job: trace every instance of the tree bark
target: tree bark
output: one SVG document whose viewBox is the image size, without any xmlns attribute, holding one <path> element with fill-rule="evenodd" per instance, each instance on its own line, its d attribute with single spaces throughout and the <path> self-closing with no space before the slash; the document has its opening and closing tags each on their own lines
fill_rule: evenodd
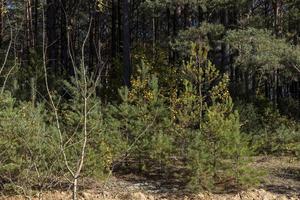
<svg viewBox="0 0 300 200">
<path fill-rule="evenodd" d="M 39 9 L 39 0 L 35 0 L 34 3 L 35 4 L 34 7 L 34 46 L 36 49 L 38 38 L 38 33 L 39 29 L 38 28 L 39 12 L 38 7 Z"/>
<path fill-rule="evenodd" d="M 27 0 L 26 5 L 26 34 L 27 44 L 26 42 L 27 53 L 30 53 L 28 52 L 30 48 L 32 48 L 34 43 L 33 38 L 33 30 L 32 21 L 33 23 L 32 16 L 32 0 Z"/>
<path fill-rule="evenodd" d="M 60 22 L 60 46 L 61 50 L 60 51 L 60 55 L 61 65 L 69 75 L 72 75 L 73 73 L 73 68 L 69 65 L 68 54 L 68 49 L 67 26 L 67 17 L 66 8 L 67 10 L 66 4 L 66 0 L 61 0 L 61 4 L 60 15 L 61 15 Z"/>
<path fill-rule="evenodd" d="M 48 60 L 47 65 L 52 71 L 53 73 L 53 70 L 56 74 L 58 69 L 57 66 L 57 61 L 58 47 L 57 42 L 58 36 L 56 31 L 57 25 L 56 19 L 57 13 L 57 0 L 47 0 L 46 20 L 47 43 L 47 56 Z"/>
<path fill-rule="evenodd" d="M 129 18 L 129 1 L 127 0 L 123 0 L 123 42 L 123 62 L 124 68 L 123 77 L 124 85 L 128 87 L 130 87 L 130 82 L 132 70 L 131 61 L 130 39 L 130 35 Z"/>
<path fill-rule="evenodd" d="M 0 0 L 0 47 L 2 46 L 3 34 L 4 18 L 3 20 L 4 5 L 4 1 L 2 0 Z"/>
<path fill-rule="evenodd" d="M 111 51 L 112 59 L 115 59 L 116 57 L 116 53 L 117 49 L 116 44 L 116 22 L 117 18 L 116 13 L 117 12 L 115 0 L 112 0 L 112 20 L 111 37 Z"/>
<path fill-rule="evenodd" d="M 282 33 L 282 18 L 283 12 L 282 14 L 283 1 L 281 0 L 276 0 L 272 2 L 273 9 L 274 15 L 274 22 L 273 27 L 274 25 L 274 31 L 277 36 L 280 36 Z"/>
</svg>

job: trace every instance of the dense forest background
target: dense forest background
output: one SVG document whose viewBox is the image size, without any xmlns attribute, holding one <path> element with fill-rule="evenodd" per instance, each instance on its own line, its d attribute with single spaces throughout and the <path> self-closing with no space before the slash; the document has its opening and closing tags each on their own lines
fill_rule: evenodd
<svg viewBox="0 0 300 200">
<path fill-rule="evenodd" d="M 50 189 L 68 183 L 73 186 L 73 198 L 77 199 L 78 181 L 86 178 L 103 179 L 115 173 L 135 173 L 149 176 L 154 173 L 168 180 L 175 179 L 191 191 L 202 190 L 223 190 L 227 188 L 241 189 L 258 183 L 261 173 L 249 165 L 251 158 L 258 155 L 278 155 L 299 156 L 300 150 L 300 0 L 0 0 L 0 190 L 9 193 Z"/>
</svg>

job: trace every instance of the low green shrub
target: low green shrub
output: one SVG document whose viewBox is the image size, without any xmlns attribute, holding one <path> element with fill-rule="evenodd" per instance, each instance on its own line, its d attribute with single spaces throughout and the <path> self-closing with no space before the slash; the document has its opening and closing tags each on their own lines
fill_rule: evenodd
<svg viewBox="0 0 300 200">
<path fill-rule="evenodd" d="M 266 154 L 285 155 L 289 155 L 293 156 L 298 155 L 300 143 L 300 128 L 298 123 L 294 120 L 283 115 L 270 104 L 265 104 L 261 105 L 260 101 L 255 104 L 248 104 L 238 105 L 237 108 L 241 116 L 242 130 L 244 132 L 251 138 L 251 145 L 254 150 L 257 154 Z"/>
<path fill-rule="evenodd" d="M 39 105 L 35 106 L 30 103 L 22 102 L 18 102 L 7 93 L 1 96 L 0 101 L 0 150 L 1 154 L 0 159 L 0 178 L 3 188 L 25 188 L 29 189 L 33 186 L 38 187 L 47 187 L 47 179 L 54 176 L 63 175 L 59 173 L 62 168 L 62 165 L 59 160 L 59 146 L 57 134 L 55 134 L 54 128 L 46 123 L 47 114 L 43 105 Z"/>
</svg>

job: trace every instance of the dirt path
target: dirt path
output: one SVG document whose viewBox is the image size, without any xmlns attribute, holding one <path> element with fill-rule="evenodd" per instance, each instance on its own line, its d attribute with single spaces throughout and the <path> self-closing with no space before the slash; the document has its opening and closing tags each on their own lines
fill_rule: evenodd
<svg viewBox="0 0 300 200">
<path fill-rule="evenodd" d="M 267 191 L 277 194 L 282 194 L 288 196 L 296 196 L 300 199 L 300 161 L 287 157 L 282 157 L 278 158 L 274 157 L 260 157 L 256 159 L 255 164 L 258 167 L 263 169 L 268 172 L 264 179 L 263 184 L 262 182 L 261 188 Z"/>
</svg>

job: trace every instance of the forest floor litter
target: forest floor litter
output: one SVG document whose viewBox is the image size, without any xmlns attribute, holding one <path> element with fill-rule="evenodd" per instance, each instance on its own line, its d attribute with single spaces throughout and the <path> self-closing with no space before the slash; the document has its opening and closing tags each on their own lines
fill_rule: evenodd
<svg viewBox="0 0 300 200">
<path fill-rule="evenodd" d="M 226 200 L 300 200 L 300 161 L 298 160 L 287 157 L 278 157 L 263 156 L 259 157 L 256 157 L 252 164 L 258 169 L 262 169 L 268 172 L 265 176 L 262 182 L 258 188 L 248 190 L 235 193 L 228 193 L 216 194 L 205 192 L 191 195 L 184 192 L 177 188 L 167 188 L 163 186 L 160 187 L 159 182 L 153 182 L 140 177 L 140 179 L 134 175 L 128 175 L 113 177 L 104 183 L 94 182 L 89 183 L 89 187 L 80 192 L 80 200 L 145 200 Z M 0 200 L 22 200 L 29 199 L 36 200 L 40 199 L 47 200 L 60 200 L 71 199 L 71 192 L 67 191 L 57 191 L 49 191 L 40 193 L 39 196 L 32 197 L 18 196 L 4 196 L 0 197 Z"/>
</svg>

